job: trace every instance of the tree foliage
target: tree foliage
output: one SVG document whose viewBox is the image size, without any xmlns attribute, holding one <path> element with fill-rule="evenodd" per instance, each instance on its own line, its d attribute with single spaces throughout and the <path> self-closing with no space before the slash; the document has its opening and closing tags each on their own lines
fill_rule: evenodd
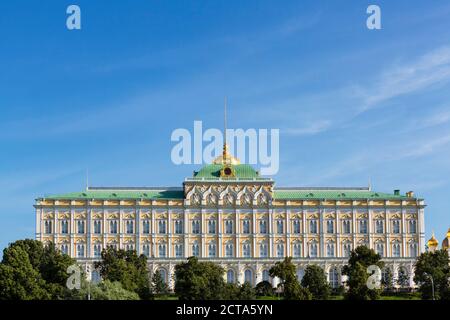
<svg viewBox="0 0 450 320">
<path fill-rule="evenodd" d="M 318 300 L 325 300 L 329 298 L 331 290 L 330 286 L 328 283 L 324 270 L 320 266 L 316 265 L 310 265 L 305 269 L 305 273 L 302 279 L 301 284 L 302 286 L 310 291 L 313 299 Z"/>
<path fill-rule="evenodd" d="M 270 277 L 278 277 L 281 281 L 280 285 L 282 289 L 283 293 L 283 298 L 287 300 L 311 300 L 311 294 L 308 289 L 303 288 L 300 284 L 297 278 L 295 265 L 291 262 L 292 258 L 287 256 L 282 262 L 277 262 L 269 271 Z"/>
<path fill-rule="evenodd" d="M 273 287 L 271 283 L 267 281 L 262 281 L 258 283 L 255 288 L 255 292 L 257 296 L 272 296 L 274 295 L 274 291 Z"/>
<path fill-rule="evenodd" d="M 367 268 L 371 265 L 376 265 L 381 269 L 385 266 L 381 259 L 380 255 L 376 254 L 373 249 L 370 249 L 365 246 L 359 246 L 352 251 L 349 260 L 348 265 L 344 266 L 342 273 L 348 276 L 347 284 L 348 286 L 348 290 L 345 295 L 346 299 L 355 300 L 371 300 L 378 299 L 380 294 L 380 289 L 369 289 L 367 282 L 369 275 L 367 272 Z"/>
<path fill-rule="evenodd" d="M 117 250 L 109 246 L 108 248 L 103 250 L 101 254 L 102 260 L 95 263 L 95 267 L 99 270 L 101 276 L 104 280 L 108 280 L 112 282 L 120 282 L 122 286 L 125 290 L 137 293 L 141 299 L 149 299 L 151 295 L 150 290 L 149 272 L 147 266 L 147 258 L 143 255 L 138 256 L 134 250 Z"/>
<path fill-rule="evenodd" d="M 432 299 L 432 288 L 430 275 L 433 278 L 435 291 L 435 299 L 450 300 L 450 292 L 449 283 L 450 273 L 449 256 L 447 250 L 436 250 L 438 251 L 422 253 L 419 257 L 415 265 L 415 273 L 414 280 L 419 286 L 419 290 L 421 293 L 423 299 Z"/>
<path fill-rule="evenodd" d="M 157 295 L 164 295 L 168 293 L 168 287 L 159 271 L 155 271 L 152 277 L 151 286 L 151 288 L 152 294 Z"/>
<path fill-rule="evenodd" d="M 196 257 L 189 257 L 187 261 L 176 265 L 175 268 L 175 294 L 182 300 L 201 300 L 222 299 L 225 294 L 225 282 L 223 278 L 224 274 L 224 269 L 215 263 L 209 262 L 199 262 Z"/>
<path fill-rule="evenodd" d="M 82 285 L 80 290 L 73 290 L 71 295 L 67 298 L 74 300 L 86 300 L 89 294 L 91 300 L 139 300 L 140 298 L 138 294 L 132 291 L 129 291 L 123 288 L 121 283 L 117 281 L 113 282 L 108 280 L 104 280 L 96 284 L 90 284 L 86 281 L 83 281 Z"/>
<path fill-rule="evenodd" d="M 61 254 L 52 243 L 44 247 L 42 242 L 29 239 L 24 239 L 10 244 L 3 252 L 3 259 L 0 265 L 0 299 L 19 299 L 23 300 L 40 299 L 63 299 L 68 293 L 66 286 L 66 281 L 69 276 L 66 271 L 70 265 L 75 264 L 75 260 L 66 255 Z"/>
</svg>

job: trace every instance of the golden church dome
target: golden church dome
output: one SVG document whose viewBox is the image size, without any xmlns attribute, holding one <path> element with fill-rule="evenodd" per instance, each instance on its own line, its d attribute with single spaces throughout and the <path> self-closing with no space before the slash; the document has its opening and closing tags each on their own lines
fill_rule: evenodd
<svg viewBox="0 0 450 320">
<path fill-rule="evenodd" d="M 237 165 L 241 163 L 240 160 L 235 157 L 229 153 L 228 148 L 229 148 L 227 144 L 225 144 L 224 143 L 223 154 L 217 157 L 213 160 L 213 164 L 224 164 Z"/>
<path fill-rule="evenodd" d="M 433 233 L 431 238 L 429 239 L 427 243 L 428 247 L 436 247 L 438 246 L 438 242 L 434 235 L 434 233 Z"/>
<path fill-rule="evenodd" d="M 442 242 L 442 249 L 449 249 L 450 245 L 450 227 L 447 232 L 446 237 Z"/>
</svg>

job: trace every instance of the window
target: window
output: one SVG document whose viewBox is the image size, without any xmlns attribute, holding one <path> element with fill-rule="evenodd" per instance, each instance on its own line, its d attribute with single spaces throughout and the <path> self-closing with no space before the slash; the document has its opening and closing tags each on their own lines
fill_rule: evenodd
<svg viewBox="0 0 450 320">
<path fill-rule="evenodd" d="M 61 253 L 64 254 L 68 255 L 68 246 L 67 244 L 63 244 L 62 246 L 61 244 Z"/>
<path fill-rule="evenodd" d="M 263 269 L 262 276 L 262 281 L 265 281 L 270 282 L 270 274 L 268 270 L 266 268 L 264 271 Z"/>
<path fill-rule="evenodd" d="M 95 245 L 94 246 L 94 256 L 95 258 L 99 258 L 101 255 L 101 245 L 97 244 Z"/>
<path fill-rule="evenodd" d="M 156 272 L 159 272 L 162 279 L 164 283 L 167 283 L 167 274 L 165 269 L 160 269 Z"/>
<path fill-rule="evenodd" d="M 175 220 L 175 234 L 182 234 L 183 232 L 183 221 L 181 220 Z"/>
<path fill-rule="evenodd" d="M 327 220 L 326 225 L 327 223 L 327 233 L 331 234 L 334 233 L 334 221 L 332 220 Z"/>
<path fill-rule="evenodd" d="M 77 247 L 77 257 L 79 258 L 83 258 L 85 254 L 85 248 L 84 244 L 78 244 Z"/>
<path fill-rule="evenodd" d="M 231 269 L 227 271 L 227 283 L 234 283 L 235 281 L 234 271 Z"/>
<path fill-rule="evenodd" d="M 228 245 L 227 243 L 225 249 L 226 253 L 226 257 L 233 257 L 234 255 L 234 251 L 233 244 L 229 243 Z"/>
<path fill-rule="evenodd" d="M 134 232 L 134 222 L 130 220 L 127 220 L 126 223 L 126 233 L 129 234 L 133 234 Z"/>
<path fill-rule="evenodd" d="M 409 231 L 411 234 L 415 234 L 417 231 L 417 225 L 416 220 L 409 220 Z"/>
<path fill-rule="evenodd" d="M 301 257 L 301 244 L 297 243 L 293 245 L 293 257 L 297 258 L 300 257 Z"/>
<path fill-rule="evenodd" d="M 242 224 L 243 228 L 242 232 L 245 234 L 249 234 L 250 232 L 250 220 L 243 220 Z"/>
<path fill-rule="evenodd" d="M 159 257 L 164 257 L 162 258 L 166 257 L 166 245 L 164 244 L 159 244 L 158 247 L 158 251 Z"/>
<path fill-rule="evenodd" d="M 158 233 L 161 234 L 165 234 L 166 232 L 166 221 L 164 220 L 159 220 L 158 223 Z"/>
<path fill-rule="evenodd" d="M 117 227 L 118 225 L 116 220 L 111 220 L 109 224 L 110 224 L 110 233 L 115 234 L 117 233 L 118 227 Z"/>
<path fill-rule="evenodd" d="M 350 243 L 346 243 L 344 244 L 343 245 L 343 256 L 346 257 L 350 257 L 350 252 L 351 254 L 352 247 Z"/>
<path fill-rule="evenodd" d="M 276 223 L 277 233 L 279 234 L 283 234 L 284 230 L 283 220 L 277 220 Z"/>
<path fill-rule="evenodd" d="M 99 220 L 94 220 L 94 233 L 96 234 L 100 234 L 101 232 L 101 221 Z"/>
<path fill-rule="evenodd" d="M 243 257 L 245 258 L 249 258 L 251 255 L 251 249 L 250 244 L 243 244 Z"/>
<path fill-rule="evenodd" d="M 392 223 L 393 229 L 393 233 L 395 234 L 399 234 L 400 232 L 400 220 L 393 220 Z"/>
<path fill-rule="evenodd" d="M 259 225 L 260 233 L 262 234 L 266 234 L 267 232 L 267 221 L 265 220 L 261 220 L 259 221 Z"/>
<path fill-rule="evenodd" d="M 246 271 L 245 269 L 244 276 L 244 282 L 246 282 L 252 285 L 253 285 L 253 274 L 251 270 L 247 269 Z"/>
<path fill-rule="evenodd" d="M 208 233 L 211 234 L 216 234 L 216 221 L 214 220 L 209 220 L 208 223 Z"/>
<path fill-rule="evenodd" d="M 376 253 L 380 255 L 382 257 L 384 257 L 384 244 L 382 243 L 377 243 L 376 246 Z"/>
<path fill-rule="evenodd" d="M 317 257 L 317 244 L 315 243 L 310 243 L 309 246 L 309 253 L 310 257 Z"/>
<path fill-rule="evenodd" d="M 208 246 L 208 253 L 209 257 L 216 257 L 216 244 L 214 243 L 210 243 Z"/>
<path fill-rule="evenodd" d="M 198 220 L 193 220 L 192 223 L 192 233 L 197 234 L 201 233 L 200 232 L 200 221 Z"/>
<path fill-rule="evenodd" d="M 400 257 L 400 244 L 396 243 L 394 244 L 393 245 L 393 251 L 392 253 L 393 257 Z"/>
<path fill-rule="evenodd" d="M 175 247 L 175 254 L 176 258 L 182 258 L 183 256 L 183 245 L 181 244 L 176 244 Z"/>
<path fill-rule="evenodd" d="M 304 276 L 305 271 L 304 270 L 303 268 L 299 268 L 296 273 L 298 281 L 300 281 L 301 283 L 301 281 Z"/>
<path fill-rule="evenodd" d="M 200 255 L 200 251 L 199 248 L 200 250 L 198 243 L 194 243 L 192 246 L 192 256 L 198 257 Z"/>
<path fill-rule="evenodd" d="M 335 247 L 333 243 L 328 243 L 327 246 L 327 257 L 333 257 L 335 256 L 334 251 L 335 251 L 334 249 Z"/>
<path fill-rule="evenodd" d="M 146 255 L 147 259 L 150 255 L 150 245 L 148 244 L 144 244 L 143 246 L 143 250 L 142 250 L 145 257 Z"/>
<path fill-rule="evenodd" d="M 228 234 L 232 234 L 233 232 L 233 221 L 231 220 L 226 220 L 225 223 L 225 233 Z"/>
<path fill-rule="evenodd" d="M 52 233 L 52 221 L 48 220 L 46 222 L 45 220 L 44 227 L 44 233 L 48 234 Z"/>
<path fill-rule="evenodd" d="M 376 228 L 376 233 L 378 234 L 382 234 L 384 231 L 383 220 L 376 220 L 375 224 Z"/>
<path fill-rule="evenodd" d="M 284 257 L 284 244 L 277 244 L 277 257 L 281 258 Z"/>
<path fill-rule="evenodd" d="M 331 268 L 329 272 L 329 282 L 331 287 L 334 288 L 338 288 L 339 284 L 339 277 L 338 270 L 335 268 Z"/>
<path fill-rule="evenodd" d="M 317 220 L 311 220 L 309 221 L 310 233 L 316 234 L 317 232 Z"/>
<path fill-rule="evenodd" d="M 143 233 L 145 234 L 149 234 L 150 232 L 150 221 L 148 220 L 143 220 Z"/>
<path fill-rule="evenodd" d="M 350 220 L 344 220 L 342 223 L 343 233 L 346 234 L 350 234 L 351 231 L 350 222 L 351 224 Z"/>
<path fill-rule="evenodd" d="M 409 245 L 409 249 L 410 257 L 417 257 L 417 245 L 416 243 L 412 243 Z"/>
<path fill-rule="evenodd" d="M 64 234 L 68 234 L 68 226 L 69 224 L 67 220 L 62 220 L 61 223 L 61 233 Z"/>
<path fill-rule="evenodd" d="M 295 234 L 299 234 L 301 233 L 300 226 L 300 220 L 297 219 L 293 221 L 293 233 Z"/>
<path fill-rule="evenodd" d="M 84 234 L 85 232 L 85 222 L 81 220 L 78 220 L 77 223 L 77 233 L 80 234 Z"/>
<path fill-rule="evenodd" d="M 125 249 L 127 251 L 133 251 L 134 249 L 134 245 L 132 244 L 126 244 Z"/>
<path fill-rule="evenodd" d="M 263 243 L 261 243 L 260 246 L 260 257 L 266 258 L 267 256 L 268 258 L 268 248 L 267 244 Z"/>
<path fill-rule="evenodd" d="M 364 220 L 359 220 L 359 232 L 363 234 L 367 234 L 368 229 L 367 226 L 368 226 L 367 221 L 366 219 L 362 219 Z"/>
</svg>

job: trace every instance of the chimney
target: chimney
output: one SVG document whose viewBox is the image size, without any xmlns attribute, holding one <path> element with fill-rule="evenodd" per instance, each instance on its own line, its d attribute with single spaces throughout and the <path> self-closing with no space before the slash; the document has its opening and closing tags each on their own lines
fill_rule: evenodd
<svg viewBox="0 0 450 320">
<path fill-rule="evenodd" d="M 407 197 L 411 198 L 414 197 L 414 192 L 413 191 L 409 191 L 406 193 Z"/>
<path fill-rule="evenodd" d="M 400 190 L 399 189 L 395 189 L 394 191 L 394 195 L 400 195 Z"/>
</svg>

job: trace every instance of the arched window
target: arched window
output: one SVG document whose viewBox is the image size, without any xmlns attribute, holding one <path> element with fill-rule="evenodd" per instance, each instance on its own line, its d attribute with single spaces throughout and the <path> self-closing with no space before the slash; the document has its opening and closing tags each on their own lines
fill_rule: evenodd
<svg viewBox="0 0 450 320">
<path fill-rule="evenodd" d="M 400 244 L 398 243 L 394 243 L 392 249 L 393 247 L 392 256 L 395 257 L 400 257 L 401 253 L 401 251 Z"/>
<path fill-rule="evenodd" d="M 384 229 L 383 226 L 383 220 L 376 220 L 376 233 L 378 234 L 382 234 Z"/>
<path fill-rule="evenodd" d="M 318 253 L 317 247 L 317 243 L 313 242 L 309 244 L 309 256 L 312 257 L 317 257 Z"/>
<path fill-rule="evenodd" d="M 331 268 L 329 271 L 329 282 L 331 287 L 333 288 L 337 288 L 339 285 L 339 277 L 338 270 L 335 268 Z"/>
<path fill-rule="evenodd" d="M 384 244 L 382 243 L 377 243 L 376 246 L 376 253 L 380 255 L 382 257 L 384 257 Z"/>
<path fill-rule="evenodd" d="M 158 223 L 158 233 L 163 234 L 167 233 L 166 232 L 166 221 L 164 220 L 159 220 Z"/>
<path fill-rule="evenodd" d="M 176 220 L 175 223 L 175 233 L 178 234 L 182 234 L 183 232 L 183 221 L 181 220 Z"/>
<path fill-rule="evenodd" d="M 66 234 L 68 234 L 68 221 L 66 220 L 62 220 L 61 223 L 61 233 Z"/>
<path fill-rule="evenodd" d="M 77 247 L 77 257 L 79 258 L 83 258 L 85 254 L 85 248 L 84 244 L 78 244 Z"/>
<path fill-rule="evenodd" d="M 148 220 L 144 220 L 143 223 L 143 233 L 145 234 L 149 234 L 150 232 L 150 221 Z"/>
<path fill-rule="evenodd" d="M 318 232 L 317 227 L 317 220 L 311 220 L 309 221 L 310 233 L 316 234 Z"/>
<path fill-rule="evenodd" d="M 251 233 L 250 232 L 250 220 L 246 219 L 247 220 L 243 220 L 242 224 L 243 228 L 242 233 L 247 234 Z"/>
<path fill-rule="evenodd" d="M 400 220 L 396 219 L 397 220 L 393 220 L 392 223 L 393 229 L 392 229 L 394 234 L 399 234 L 400 232 Z"/>
<path fill-rule="evenodd" d="M 143 252 L 144 256 L 149 257 L 150 255 L 150 245 L 148 244 L 144 244 L 143 247 Z"/>
<path fill-rule="evenodd" d="M 175 247 L 175 252 L 176 258 L 182 258 L 183 256 L 183 245 L 181 244 L 176 244 Z"/>
<path fill-rule="evenodd" d="M 233 232 L 233 221 L 231 220 L 226 220 L 225 223 L 225 233 L 228 234 L 232 234 Z"/>
<path fill-rule="evenodd" d="M 200 253 L 199 248 L 199 246 L 197 242 L 194 242 L 192 245 L 192 255 L 196 257 L 198 257 Z"/>
<path fill-rule="evenodd" d="M 252 285 L 253 285 L 253 273 L 250 269 L 246 269 L 248 270 L 245 270 L 244 275 L 244 282 L 246 282 Z"/>
<path fill-rule="evenodd" d="M 335 251 L 335 247 L 333 243 L 328 243 L 327 246 L 327 257 L 333 257 L 335 256 L 334 251 Z"/>
<path fill-rule="evenodd" d="M 167 283 L 167 273 L 165 269 L 162 268 L 157 271 L 158 272 L 159 272 L 163 281 L 165 282 L 163 283 Z"/>
<path fill-rule="evenodd" d="M 409 246 L 409 251 L 410 257 L 417 257 L 417 243 L 410 243 Z"/>
<path fill-rule="evenodd" d="M 95 245 L 94 246 L 94 256 L 95 258 L 99 258 L 101 256 L 101 252 L 102 250 L 101 245 L 97 244 Z"/>
<path fill-rule="evenodd" d="M 283 234 L 284 230 L 284 227 L 283 220 L 277 220 L 276 223 L 277 229 L 277 233 L 279 234 Z"/>
<path fill-rule="evenodd" d="M 159 244 L 158 249 L 159 257 L 166 257 L 166 245 L 164 244 Z"/>
<path fill-rule="evenodd" d="M 259 225 L 260 233 L 262 234 L 266 234 L 267 232 L 267 221 L 265 220 L 260 220 Z"/>
<path fill-rule="evenodd" d="M 48 234 L 52 233 L 52 221 L 48 220 L 46 221 L 45 222 L 45 233 Z"/>
<path fill-rule="evenodd" d="M 243 257 L 248 258 L 251 256 L 251 249 L 250 244 L 243 244 Z"/>
<path fill-rule="evenodd" d="M 298 258 L 301 257 L 301 244 L 299 243 L 295 243 L 293 246 L 293 256 L 294 258 Z"/>
<path fill-rule="evenodd" d="M 134 232 L 134 222 L 130 220 L 126 221 L 126 233 L 129 234 L 133 234 Z"/>
<path fill-rule="evenodd" d="M 352 247 L 350 243 L 344 243 L 343 246 L 343 256 L 346 257 L 350 257 L 350 252 L 351 254 Z"/>
<path fill-rule="evenodd" d="M 214 220 L 209 220 L 208 223 L 208 233 L 211 234 L 215 234 L 216 232 L 216 221 Z"/>
<path fill-rule="evenodd" d="M 197 234 L 201 233 L 200 232 L 200 221 L 198 220 L 193 220 L 192 223 L 192 233 Z"/>
<path fill-rule="evenodd" d="M 110 221 L 110 233 L 115 234 L 117 233 L 117 221 L 112 221 L 114 220 Z"/>
<path fill-rule="evenodd" d="M 101 221 L 99 220 L 95 220 L 94 223 L 94 233 L 96 234 L 100 234 L 101 232 Z"/>
<path fill-rule="evenodd" d="M 208 251 L 209 257 L 216 257 L 216 244 L 212 242 L 210 243 L 209 243 L 208 247 Z"/>
<path fill-rule="evenodd" d="M 227 283 L 234 283 L 235 281 L 235 274 L 233 270 L 231 269 L 230 268 L 227 272 Z"/>
<path fill-rule="evenodd" d="M 268 270 L 266 269 L 262 271 L 262 281 L 265 281 L 270 282 L 270 275 Z"/>
<path fill-rule="evenodd" d="M 330 234 L 334 233 L 334 221 L 332 220 L 327 220 L 327 233 L 331 233 Z"/>
<path fill-rule="evenodd" d="M 299 234 L 301 233 L 300 226 L 301 228 L 300 224 L 300 220 L 296 219 L 293 222 L 293 233 L 295 234 Z"/>
<path fill-rule="evenodd" d="M 225 249 L 226 253 L 226 257 L 232 257 L 234 256 L 234 252 L 233 245 L 232 243 L 228 243 L 227 245 L 226 243 Z"/>
<path fill-rule="evenodd" d="M 260 257 L 263 257 L 264 258 L 268 257 L 268 247 L 266 243 L 261 243 L 260 246 Z"/>
<path fill-rule="evenodd" d="M 85 232 L 85 222 L 82 220 L 78 220 L 77 223 L 77 230 L 78 228 L 77 233 L 80 234 L 84 234 Z"/>
<path fill-rule="evenodd" d="M 277 257 L 281 258 L 284 257 L 284 244 L 277 244 Z"/>
<path fill-rule="evenodd" d="M 416 220 L 409 220 L 409 232 L 413 234 L 415 234 L 417 231 L 417 225 Z"/>
<path fill-rule="evenodd" d="M 345 220 L 342 222 L 343 232 L 343 233 L 348 234 L 352 231 L 351 230 L 350 220 Z"/>
<path fill-rule="evenodd" d="M 67 256 L 68 252 L 68 246 L 67 244 L 63 244 L 62 246 L 61 244 L 61 252 L 62 254 L 66 254 Z"/>
</svg>

